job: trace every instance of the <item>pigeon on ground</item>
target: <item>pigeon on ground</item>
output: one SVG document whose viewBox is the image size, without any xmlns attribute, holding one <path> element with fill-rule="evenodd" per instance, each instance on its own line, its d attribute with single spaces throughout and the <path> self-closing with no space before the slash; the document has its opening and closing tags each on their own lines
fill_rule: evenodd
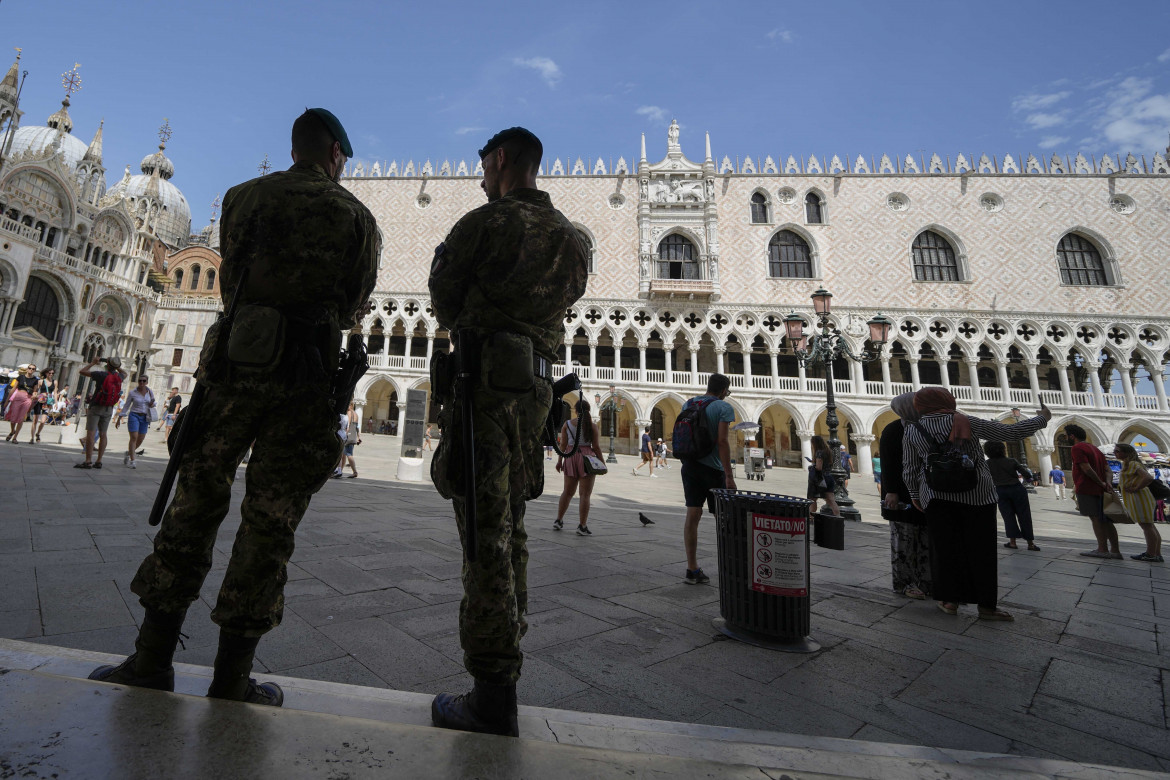
<svg viewBox="0 0 1170 780">
<path fill-rule="evenodd" d="M 639 519 L 643 525 L 650 525 L 655 523 L 650 519 L 643 513 L 639 512 Z"/>
</svg>

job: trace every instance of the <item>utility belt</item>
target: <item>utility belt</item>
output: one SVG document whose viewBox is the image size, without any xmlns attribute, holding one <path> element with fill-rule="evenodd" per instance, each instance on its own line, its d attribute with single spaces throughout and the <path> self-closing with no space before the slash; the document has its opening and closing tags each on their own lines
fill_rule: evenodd
<svg viewBox="0 0 1170 780">
<path fill-rule="evenodd" d="M 552 361 L 534 352 L 532 340 L 526 336 L 506 331 L 483 333 L 467 329 L 455 333 L 456 352 L 452 353 L 438 353 L 431 358 L 431 383 L 434 396 L 444 404 L 453 398 L 457 378 L 462 373 L 473 377 L 472 386 L 497 393 L 520 394 L 531 391 L 537 379 L 552 383 Z"/>
<path fill-rule="evenodd" d="M 287 379 L 296 383 L 329 378 L 337 368 L 341 343 L 341 333 L 326 312 L 320 312 L 314 317 L 287 314 L 278 308 L 257 304 L 242 305 L 227 324 L 229 330 L 226 347 L 226 358 L 233 368 L 288 373 Z"/>
</svg>

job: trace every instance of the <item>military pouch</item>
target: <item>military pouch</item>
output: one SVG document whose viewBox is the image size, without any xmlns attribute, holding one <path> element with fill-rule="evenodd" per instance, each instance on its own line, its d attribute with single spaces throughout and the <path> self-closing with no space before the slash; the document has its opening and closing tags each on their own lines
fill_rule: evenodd
<svg viewBox="0 0 1170 780">
<path fill-rule="evenodd" d="M 228 339 L 227 354 L 229 361 L 236 366 L 250 368 L 271 368 L 278 364 L 284 352 L 285 340 L 285 317 L 278 309 L 255 304 L 241 306 L 235 316 Z"/>
<path fill-rule="evenodd" d="M 533 345 L 531 339 L 522 335 L 504 331 L 500 331 L 493 334 L 481 344 L 481 355 L 480 366 L 483 385 L 491 391 L 506 393 L 526 393 L 534 387 L 533 357 Z"/>
</svg>

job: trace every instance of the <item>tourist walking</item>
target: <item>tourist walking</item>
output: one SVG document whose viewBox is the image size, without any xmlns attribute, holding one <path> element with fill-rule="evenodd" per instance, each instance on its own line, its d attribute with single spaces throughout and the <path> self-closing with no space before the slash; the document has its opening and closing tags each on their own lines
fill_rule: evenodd
<svg viewBox="0 0 1170 780">
<path fill-rule="evenodd" d="M 576 443 L 577 451 L 567 459 L 558 455 L 556 470 L 564 473 L 564 487 L 558 502 L 557 516 L 553 526 L 558 531 L 564 528 L 563 518 L 574 495 L 579 490 L 579 522 L 576 534 L 589 537 L 588 518 L 596 476 L 587 472 L 584 465 L 586 456 L 598 456 L 592 444 L 600 439 L 599 428 L 590 415 L 590 404 L 583 399 L 578 401 L 575 406 L 577 417 L 564 423 L 559 436 L 559 447 L 562 452 L 568 452 Z"/>
<path fill-rule="evenodd" d="M 172 387 L 165 401 L 165 412 L 156 430 L 164 430 L 164 442 L 169 438 L 170 432 L 174 425 L 175 420 L 182 405 L 182 397 L 179 393 L 179 387 Z"/>
<path fill-rule="evenodd" d="M 846 490 L 848 489 L 848 484 L 850 480 L 850 476 L 853 471 L 852 455 L 849 452 L 846 446 L 842 444 L 839 449 L 839 454 L 841 465 L 845 475 L 843 479 L 843 484 Z"/>
<path fill-rule="evenodd" d="M 840 508 L 836 502 L 834 491 L 835 487 L 835 478 L 830 470 L 832 466 L 832 454 L 825 440 L 820 435 L 813 435 L 810 440 L 813 454 L 808 472 L 807 498 L 812 501 L 811 512 L 817 513 L 817 500 L 824 500 L 830 512 L 838 517 L 842 516 Z"/>
<path fill-rule="evenodd" d="M 641 461 L 637 466 L 632 469 L 632 474 L 637 475 L 642 466 L 648 466 L 649 470 L 649 476 L 653 478 L 657 478 L 654 472 L 654 465 L 651 444 L 650 428 L 646 427 L 643 432 L 640 439 L 640 449 Z"/>
<path fill-rule="evenodd" d="M 1097 545 L 1096 549 L 1082 552 L 1082 556 L 1094 558 L 1122 559 L 1116 527 L 1104 513 L 1104 499 L 1107 494 L 1115 499 L 1119 498 L 1112 482 L 1112 472 L 1104 455 L 1099 448 L 1088 443 L 1086 431 L 1080 425 L 1070 424 L 1065 426 L 1065 435 L 1074 442 L 1071 450 L 1074 496 L 1079 514 L 1090 518 Z"/>
<path fill-rule="evenodd" d="M 54 369 L 48 368 L 42 372 L 40 384 L 36 392 L 32 413 L 33 430 L 30 436 L 30 443 L 39 443 L 42 429 L 51 419 L 56 402 L 58 389 Z"/>
<path fill-rule="evenodd" d="M 425 428 L 423 449 L 432 450 L 432 424 L 428 423 Z"/>
<path fill-rule="evenodd" d="M 882 460 L 879 454 L 872 457 L 872 465 L 874 480 L 874 482 L 880 486 L 882 483 Z"/>
<path fill-rule="evenodd" d="M 986 441 L 983 446 L 989 470 L 998 495 L 998 507 L 1003 520 L 1008 542 L 1004 544 L 1004 548 L 1017 549 L 1017 539 L 1024 538 L 1027 542 L 1027 549 L 1033 551 L 1041 550 L 1034 544 L 1033 527 L 1028 492 L 1019 477 L 1030 483 L 1033 478 L 1032 472 L 1012 458 L 1007 457 L 1005 443 L 998 441 Z"/>
<path fill-rule="evenodd" d="M 1063 500 L 1065 497 L 1065 473 L 1059 464 L 1055 464 L 1050 471 L 1048 476 L 1053 489 L 1056 500 Z"/>
<path fill-rule="evenodd" d="M 339 478 L 343 475 L 347 461 L 351 471 L 349 478 L 358 478 L 358 472 L 354 455 L 355 447 L 362 443 L 359 427 L 359 422 L 355 409 L 355 404 L 351 402 L 343 418 L 342 432 L 343 436 L 343 452 L 335 476 Z"/>
<path fill-rule="evenodd" d="M 911 503 L 911 497 L 903 478 L 903 443 L 905 426 L 920 418 L 913 401 L 914 392 L 908 392 L 893 398 L 891 408 L 899 417 L 881 431 L 879 445 L 887 466 L 878 470 L 882 500 L 882 515 L 890 524 L 891 566 L 893 591 L 910 598 L 925 599 L 932 593 L 929 535 L 924 514 Z"/>
<path fill-rule="evenodd" d="M 681 452 L 678 424 L 672 442 L 677 456 L 682 460 L 680 475 L 682 481 L 686 511 L 683 536 L 687 565 L 685 580 L 688 584 L 705 584 L 711 580 L 698 565 L 697 552 L 698 528 L 705 503 L 710 513 L 715 514 L 715 497 L 711 491 L 718 489 L 736 490 L 736 486 L 730 453 L 729 428 L 734 421 L 734 409 L 725 399 L 730 393 L 730 380 L 725 374 L 713 373 L 709 378 L 705 394 L 689 399 L 684 405 L 680 414 L 696 407 L 705 417 L 704 425 L 695 425 L 693 447 L 697 450 L 687 457 Z M 702 452 L 703 437 L 698 434 L 705 429 L 710 439 L 710 448 Z"/>
<path fill-rule="evenodd" d="M 36 365 L 26 364 L 18 367 L 17 375 L 12 381 L 10 385 L 7 410 L 4 417 L 10 423 L 10 432 L 6 437 L 6 441 L 16 441 L 34 403 L 34 398 L 40 384 L 40 380 L 35 374 Z"/>
<path fill-rule="evenodd" d="M 148 378 L 140 376 L 137 380 L 136 387 L 127 394 L 125 401 L 115 421 L 115 429 L 119 428 L 123 417 L 128 419 L 129 444 L 127 453 L 123 459 L 124 465 L 132 469 L 137 469 L 135 456 L 138 449 L 143 442 L 151 422 L 152 410 L 156 409 L 155 396 L 148 386 Z"/>
<path fill-rule="evenodd" d="M 981 620 L 1013 620 L 1010 614 L 998 608 L 997 567 L 998 557 L 995 550 L 997 493 L 978 439 L 1021 440 L 1047 425 L 1052 413 L 1042 404 L 1038 416 L 1010 425 L 958 413 L 954 396 L 946 388 L 928 387 L 916 392 L 913 403 L 921 416 L 905 430 L 903 476 L 914 505 L 926 514 L 930 536 L 933 597 L 942 611 L 955 615 L 960 603 L 976 603 Z M 971 485 L 965 489 L 948 490 L 947 467 L 954 466 L 953 482 Z"/>
<path fill-rule="evenodd" d="M 1138 524 L 1144 535 L 1147 549 L 1142 553 L 1129 556 L 1134 560 L 1150 562 L 1165 562 L 1160 552 L 1161 544 L 1160 533 L 1154 524 L 1157 511 L 1157 502 L 1149 487 L 1155 479 L 1142 463 L 1135 448 L 1130 444 L 1118 442 L 1114 446 L 1114 455 L 1122 462 L 1122 470 L 1119 483 L 1121 499 L 1130 518 Z"/>
<path fill-rule="evenodd" d="M 655 466 L 659 468 L 669 468 L 669 465 L 667 461 L 668 449 L 663 439 L 659 437 L 654 450 L 655 454 Z"/>
</svg>

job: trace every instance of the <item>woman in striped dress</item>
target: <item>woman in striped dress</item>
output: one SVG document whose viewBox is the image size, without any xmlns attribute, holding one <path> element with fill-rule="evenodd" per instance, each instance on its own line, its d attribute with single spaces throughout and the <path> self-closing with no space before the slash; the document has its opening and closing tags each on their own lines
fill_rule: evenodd
<svg viewBox="0 0 1170 780">
<path fill-rule="evenodd" d="M 1052 413 L 1043 405 L 1036 417 L 1010 424 L 986 420 L 957 412 L 955 398 L 948 389 L 930 386 L 916 392 L 913 403 L 921 416 L 917 422 L 906 425 L 903 446 L 904 456 L 903 477 L 914 506 L 925 513 L 929 530 L 933 596 L 942 612 L 955 615 L 960 603 L 976 603 L 980 619 L 1008 621 L 1013 617 L 997 607 L 997 512 L 998 494 L 978 440 L 1013 441 L 1023 439 L 1047 425 Z M 934 491 L 926 481 L 925 468 L 928 457 L 938 445 L 955 447 L 972 465 L 976 474 L 976 484 L 972 489 L 958 493 Z"/>
<path fill-rule="evenodd" d="M 1122 463 L 1123 468 L 1120 477 L 1120 492 L 1124 506 L 1131 519 L 1139 525 L 1145 537 L 1147 548 L 1145 552 L 1130 557 L 1135 560 L 1151 562 L 1164 562 L 1160 551 L 1161 537 L 1154 523 L 1157 507 L 1157 503 L 1148 487 L 1153 478 L 1141 462 L 1136 450 L 1131 444 L 1117 443 L 1114 447 L 1114 454 Z"/>
</svg>

